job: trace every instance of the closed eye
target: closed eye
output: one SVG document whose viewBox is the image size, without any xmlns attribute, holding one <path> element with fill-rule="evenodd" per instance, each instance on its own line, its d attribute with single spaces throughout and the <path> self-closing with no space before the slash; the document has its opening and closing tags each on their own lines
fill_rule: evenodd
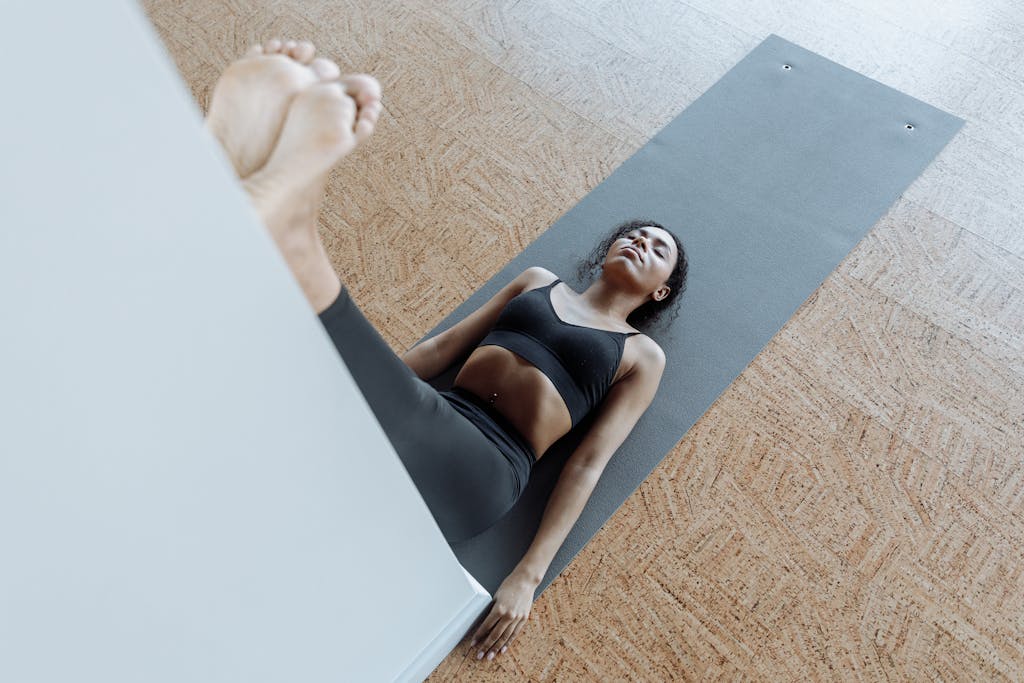
<svg viewBox="0 0 1024 683">
<path fill-rule="evenodd" d="M 627 237 L 627 239 L 635 239 L 635 235 L 639 234 L 650 237 L 650 234 L 648 230 L 641 228 L 640 230 L 631 232 Z M 666 258 L 666 252 L 664 249 L 660 250 L 655 249 L 655 253 L 662 258 Z M 654 241 L 660 246 L 664 244 L 664 240 L 656 237 Z"/>
</svg>

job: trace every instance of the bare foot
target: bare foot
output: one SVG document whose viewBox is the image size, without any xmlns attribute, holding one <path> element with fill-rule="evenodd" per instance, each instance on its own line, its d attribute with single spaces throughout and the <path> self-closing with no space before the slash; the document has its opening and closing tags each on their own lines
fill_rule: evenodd
<svg viewBox="0 0 1024 683">
<path fill-rule="evenodd" d="M 329 60 L 315 57 L 315 48 L 311 43 L 303 41 L 282 41 L 275 39 L 250 49 L 246 56 L 229 65 L 215 86 L 205 125 L 222 145 L 240 178 L 244 179 L 265 164 L 276 143 L 289 108 L 296 95 L 312 84 L 336 80 L 340 74 L 339 67 Z"/>
<path fill-rule="evenodd" d="M 312 84 L 294 97 L 279 137 L 265 165 L 246 179 L 243 183 L 262 219 L 316 311 L 321 312 L 337 295 L 341 285 L 320 241 L 317 229 L 317 219 L 330 169 L 373 133 L 380 111 L 380 85 L 368 75 L 352 75 L 339 80 Z"/>
<path fill-rule="evenodd" d="M 380 85 L 374 78 L 363 73 L 341 77 L 339 67 L 328 60 L 314 59 L 314 48 L 310 43 L 272 40 L 230 65 L 216 85 L 207 124 L 226 151 L 264 223 L 317 312 L 323 310 L 337 295 L 340 283 L 318 237 L 317 220 L 329 171 L 334 165 L 372 134 L 381 110 Z"/>
</svg>

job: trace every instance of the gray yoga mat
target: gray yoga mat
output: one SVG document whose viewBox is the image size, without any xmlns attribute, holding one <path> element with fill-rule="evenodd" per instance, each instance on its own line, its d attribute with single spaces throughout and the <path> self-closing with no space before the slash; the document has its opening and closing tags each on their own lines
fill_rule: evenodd
<svg viewBox="0 0 1024 683">
<path fill-rule="evenodd" d="M 666 332 L 652 335 L 667 353 L 667 366 L 655 400 L 609 463 L 579 520 L 556 555 L 536 593 L 540 595 L 700 417 L 956 133 L 965 122 L 772 34 L 426 336 L 437 334 L 472 312 L 524 269 L 535 264 L 550 269 L 580 292 L 587 285 L 574 281 L 575 266 L 616 223 L 635 217 L 656 220 L 677 231 L 689 257 L 689 277 L 679 316 Z M 562 467 L 592 420 L 584 421 L 537 462 L 524 495 L 498 525 L 452 548 L 463 565 L 492 595 L 529 548 Z M 454 368 L 433 382 L 439 388 L 448 387 L 458 368 Z"/>
</svg>

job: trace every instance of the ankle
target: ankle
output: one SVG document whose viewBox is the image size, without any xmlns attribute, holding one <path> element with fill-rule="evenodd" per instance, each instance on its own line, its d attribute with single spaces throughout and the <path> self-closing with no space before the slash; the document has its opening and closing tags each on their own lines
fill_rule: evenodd
<svg viewBox="0 0 1024 683">
<path fill-rule="evenodd" d="M 298 239 L 298 235 L 292 235 L 293 239 L 284 239 L 289 243 L 285 245 L 277 244 L 281 253 L 313 309 L 319 314 L 338 298 L 342 288 L 342 284 L 318 237 L 314 235 L 312 240 Z"/>
<path fill-rule="evenodd" d="M 319 315 L 334 303 L 342 292 L 343 286 L 333 269 L 328 273 L 313 281 L 302 285 L 305 296 L 316 314 Z"/>
</svg>

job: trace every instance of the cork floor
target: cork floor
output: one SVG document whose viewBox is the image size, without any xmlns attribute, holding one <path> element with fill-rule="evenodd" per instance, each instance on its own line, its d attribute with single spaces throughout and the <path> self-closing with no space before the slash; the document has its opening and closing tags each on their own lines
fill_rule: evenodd
<svg viewBox="0 0 1024 683">
<path fill-rule="evenodd" d="M 505 655 L 480 663 L 462 643 L 432 674 L 429 681 L 796 680 L 1022 680 L 1024 671 L 1024 212 L 1024 6 L 1014 0 L 952 3 L 804 2 L 561 0 L 557 2 L 244 0 L 144 1 L 144 8 L 204 110 L 218 73 L 251 43 L 275 36 L 310 39 L 346 71 L 372 72 L 383 85 L 385 110 L 372 142 L 345 160 L 332 176 L 320 228 L 331 258 L 359 304 L 396 350 L 406 350 L 771 33 L 968 120 L 964 128 L 799 310 L 534 605 L 529 624 Z"/>
</svg>

